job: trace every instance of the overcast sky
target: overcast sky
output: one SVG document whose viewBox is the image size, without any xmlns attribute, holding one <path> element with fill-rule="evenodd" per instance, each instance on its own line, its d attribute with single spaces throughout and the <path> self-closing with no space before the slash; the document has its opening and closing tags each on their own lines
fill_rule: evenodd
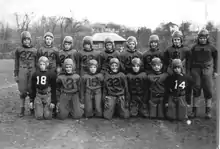
<svg viewBox="0 0 220 149">
<path fill-rule="evenodd" d="M 51 16 L 58 15 L 73 16 L 79 20 L 86 18 L 93 22 L 101 22 L 105 23 L 109 22 L 113 22 L 126 25 L 126 26 L 133 27 L 145 26 L 154 29 L 162 22 L 168 22 L 170 21 L 179 24 L 183 21 L 189 20 L 195 24 L 202 25 L 205 21 L 205 7 L 204 0 L 106 0 L 108 1 L 102 0 L 0 0 L 0 20 L 5 22 L 9 22 L 11 26 L 15 23 L 15 18 L 13 15 L 14 12 L 18 12 L 22 13 L 27 12 L 33 12 L 36 14 L 36 18 L 42 15 Z M 207 0 L 208 20 L 212 20 L 216 23 L 220 24 L 220 20 L 219 16 L 220 12 L 220 0 Z"/>
</svg>

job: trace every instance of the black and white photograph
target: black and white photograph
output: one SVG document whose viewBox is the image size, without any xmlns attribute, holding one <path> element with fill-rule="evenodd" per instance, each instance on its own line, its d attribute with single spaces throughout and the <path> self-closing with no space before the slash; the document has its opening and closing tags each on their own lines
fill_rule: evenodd
<svg viewBox="0 0 220 149">
<path fill-rule="evenodd" d="M 0 136 L 0 149 L 220 149 L 219 145 L 220 141 L 219 133 L 220 103 L 220 51 L 220 0 L 114 0 L 108 1 L 98 0 L 0 0 Z"/>
</svg>

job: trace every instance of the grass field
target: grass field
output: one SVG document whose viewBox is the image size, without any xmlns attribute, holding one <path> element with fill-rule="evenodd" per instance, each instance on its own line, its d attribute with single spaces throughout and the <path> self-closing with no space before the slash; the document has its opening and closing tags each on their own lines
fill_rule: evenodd
<svg viewBox="0 0 220 149">
<path fill-rule="evenodd" d="M 17 114 L 19 110 L 19 96 L 16 85 L 5 89 L 5 87 L 14 84 L 13 77 L 13 60 L 1 60 L 0 63 L 0 149 L 33 149 L 31 148 L 39 149 L 76 149 L 197 149 L 195 148 L 204 149 L 214 149 L 216 145 L 215 136 L 216 138 L 216 117 L 212 120 L 207 120 L 200 118 L 193 120 L 191 125 L 187 125 L 184 123 L 173 123 L 165 121 L 160 121 L 137 118 L 132 118 L 128 120 L 115 119 L 111 121 L 100 119 L 92 119 L 70 120 L 61 121 L 56 119 L 49 121 L 38 121 L 29 116 L 25 116 L 24 118 L 18 118 Z M 202 115 L 202 109 L 199 114 Z"/>
</svg>

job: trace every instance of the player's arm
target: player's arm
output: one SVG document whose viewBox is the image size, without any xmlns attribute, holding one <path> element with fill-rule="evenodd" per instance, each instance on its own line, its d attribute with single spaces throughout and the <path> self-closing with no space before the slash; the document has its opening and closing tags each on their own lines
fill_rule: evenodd
<svg viewBox="0 0 220 149">
<path fill-rule="evenodd" d="M 51 91 L 51 103 L 56 104 L 57 103 L 56 94 L 56 81 L 57 77 L 55 73 L 51 73 L 50 77 L 49 75 L 50 79 Z"/>
<path fill-rule="evenodd" d="M 59 98 L 61 94 L 62 82 L 61 78 L 58 76 L 56 80 L 56 98 L 58 103 L 60 99 Z"/>
<path fill-rule="evenodd" d="M 122 75 L 121 78 L 122 83 L 124 87 L 125 93 L 125 98 L 129 101 L 130 100 L 130 96 L 129 92 L 128 85 L 127 77 L 124 75 Z"/>
<path fill-rule="evenodd" d="M 189 74 L 190 72 L 190 62 L 191 54 L 190 49 L 187 48 L 185 52 L 186 52 L 185 55 L 186 63 L 185 61 L 186 74 Z"/>
<path fill-rule="evenodd" d="M 61 67 L 61 61 L 59 55 L 59 51 L 55 51 L 56 61 L 56 65 L 60 67 Z"/>
<path fill-rule="evenodd" d="M 218 69 L 218 50 L 213 46 L 211 50 L 212 50 L 213 64 L 214 64 L 213 69 L 214 67 L 214 72 L 217 73 L 218 72 L 217 67 Z"/>
<path fill-rule="evenodd" d="M 15 51 L 14 62 L 15 60 L 14 67 L 14 77 L 18 77 L 19 69 L 19 53 L 17 48 Z"/>
<path fill-rule="evenodd" d="M 86 82 L 85 84 L 86 80 L 84 76 L 82 78 L 81 76 L 80 83 L 80 87 L 79 92 L 80 90 L 80 95 L 81 103 L 84 103 L 84 99 L 85 95 L 84 97 L 85 93 L 85 86 Z"/>
<path fill-rule="evenodd" d="M 164 56 L 164 70 L 167 71 L 167 67 L 168 69 L 170 59 L 168 49 L 166 49 L 163 54 Z"/>
<path fill-rule="evenodd" d="M 79 75 L 80 73 L 81 68 L 82 70 L 81 66 L 81 63 L 82 59 L 81 61 L 82 55 L 78 50 L 74 55 L 75 55 L 76 65 L 76 71 Z"/>
<path fill-rule="evenodd" d="M 143 75 L 143 80 L 141 81 L 145 82 L 142 84 L 144 84 L 143 89 L 144 89 L 144 93 L 143 97 L 144 101 L 147 101 L 149 93 L 149 86 L 147 78 L 147 74 L 145 73 L 144 77 Z"/>
<path fill-rule="evenodd" d="M 37 77 L 35 72 L 31 77 L 31 89 L 30 98 L 30 102 L 34 102 L 34 100 L 36 96 L 36 89 L 37 85 L 36 82 L 37 84 L 36 80 L 37 82 L 36 77 Z"/>
<path fill-rule="evenodd" d="M 165 85 L 165 89 L 164 100 L 166 105 L 168 102 L 169 96 L 171 92 L 170 92 L 172 89 L 170 85 L 172 80 L 171 77 L 173 76 L 169 76 L 165 79 L 164 83 Z"/>
<path fill-rule="evenodd" d="M 126 71 L 125 68 L 126 70 L 125 65 L 125 55 L 123 51 L 120 55 L 120 68 L 121 72 L 126 72 Z"/>
</svg>

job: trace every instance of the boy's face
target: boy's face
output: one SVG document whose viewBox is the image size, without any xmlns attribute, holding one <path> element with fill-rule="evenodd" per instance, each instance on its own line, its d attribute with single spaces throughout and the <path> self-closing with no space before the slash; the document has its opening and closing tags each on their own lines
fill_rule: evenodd
<svg viewBox="0 0 220 149">
<path fill-rule="evenodd" d="M 45 37 L 45 42 L 47 46 L 51 46 L 53 39 L 52 37 L 48 36 Z"/>
<path fill-rule="evenodd" d="M 178 38 L 173 38 L 173 42 L 175 46 L 180 47 L 181 45 L 181 38 L 177 37 Z"/>
<path fill-rule="evenodd" d="M 89 68 L 90 72 L 93 74 L 95 74 L 97 70 L 97 67 L 95 65 L 91 65 Z"/>
<path fill-rule="evenodd" d="M 28 48 L 30 46 L 31 42 L 32 41 L 28 38 L 24 38 L 26 39 L 23 39 L 23 45 L 27 46 Z"/>
<path fill-rule="evenodd" d="M 110 67 L 111 67 L 112 72 L 116 73 L 117 71 L 118 73 L 118 64 L 114 63 L 112 63 Z"/>
<path fill-rule="evenodd" d="M 112 43 L 106 43 L 106 48 L 109 52 L 110 51 L 114 48 L 113 47 Z"/>
<path fill-rule="evenodd" d="M 140 68 L 140 66 L 138 65 L 134 65 L 132 68 L 135 73 L 139 72 Z"/>
<path fill-rule="evenodd" d="M 91 45 L 89 44 L 85 44 L 84 47 L 85 50 L 91 50 Z"/>
<path fill-rule="evenodd" d="M 181 72 L 181 67 L 176 67 L 172 70 L 177 74 L 181 74 L 182 70 Z"/>
<path fill-rule="evenodd" d="M 135 42 L 128 42 L 128 46 L 130 50 L 134 50 L 136 45 Z"/>
<path fill-rule="evenodd" d="M 159 72 L 161 70 L 162 66 L 159 64 L 154 64 L 153 66 L 152 64 L 152 69 L 157 72 Z"/>
<path fill-rule="evenodd" d="M 39 65 L 41 71 L 45 71 L 46 69 L 46 64 L 44 62 L 40 62 Z"/>
<path fill-rule="evenodd" d="M 150 45 L 152 49 L 156 49 L 158 47 L 158 43 L 156 41 L 152 41 L 150 44 Z"/>
<path fill-rule="evenodd" d="M 64 43 L 64 49 L 66 50 L 70 50 L 71 46 L 71 43 L 66 43 L 68 42 Z"/>
<path fill-rule="evenodd" d="M 199 43 L 202 44 L 206 44 L 207 42 L 207 38 L 205 37 L 200 37 L 199 39 Z"/>
<path fill-rule="evenodd" d="M 69 74 L 73 72 L 73 70 L 72 65 L 68 64 L 66 65 L 65 66 L 65 70 L 67 74 Z"/>
</svg>

